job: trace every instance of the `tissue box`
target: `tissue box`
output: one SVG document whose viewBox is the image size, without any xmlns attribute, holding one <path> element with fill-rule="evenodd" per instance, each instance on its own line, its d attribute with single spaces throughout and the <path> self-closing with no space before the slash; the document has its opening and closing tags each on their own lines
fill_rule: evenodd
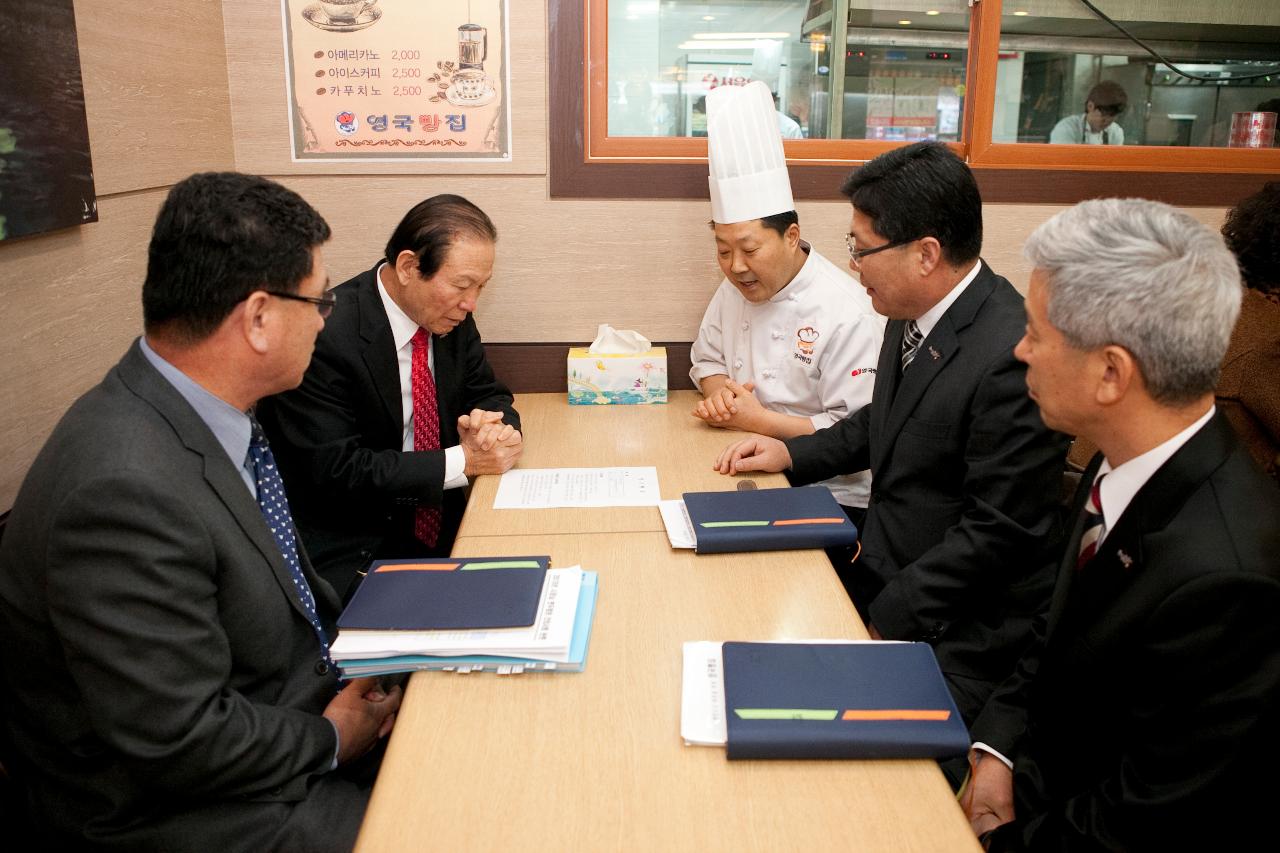
<svg viewBox="0 0 1280 853">
<path fill-rule="evenodd" d="M 568 399 L 570 404 L 578 405 L 599 404 L 643 404 L 666 403 L 668 396 L 666 351 L 664 347 L 652 348 L 643 353 L 623 355 L 609 354 L 591 354 L 586 346 L 569 348 L 567 363 Z"/>
</svg>

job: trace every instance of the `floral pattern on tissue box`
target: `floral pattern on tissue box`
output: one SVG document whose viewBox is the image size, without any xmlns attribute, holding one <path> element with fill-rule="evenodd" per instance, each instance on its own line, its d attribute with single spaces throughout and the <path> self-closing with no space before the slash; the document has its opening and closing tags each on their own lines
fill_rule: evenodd
<svg viewBox="0 0 1280 853">
<path fill-rule="evenodd" d="M 586 347 L 569 348 L 567 363 L 568 402 L 575 405 L 636 404 L 666 403 L 668 399 L 666 347 L 658 347 L 639 354 L 591 354 Z"/>
</svg>

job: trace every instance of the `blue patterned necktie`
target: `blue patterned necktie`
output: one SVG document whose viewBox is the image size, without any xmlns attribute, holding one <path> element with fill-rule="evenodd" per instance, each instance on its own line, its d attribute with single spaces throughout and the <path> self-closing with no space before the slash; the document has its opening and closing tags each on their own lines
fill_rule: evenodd
<svg viewBox="0 0 1280 853">
<path fill-rule="evenodd" d="M 256 482 L 258 503 L 276 544 L 290 572 L 297 595 L 319 640 L 324 660 L 330 667 L 334 666 L 325 632 L 318 618 L 313 593 L 302 571 L 298 555 L 295 532 L 282 479 L 262 428 L 255 418 L 251 418 L 251 437 L 249 456 L 252 461 Z"/>
</svg>

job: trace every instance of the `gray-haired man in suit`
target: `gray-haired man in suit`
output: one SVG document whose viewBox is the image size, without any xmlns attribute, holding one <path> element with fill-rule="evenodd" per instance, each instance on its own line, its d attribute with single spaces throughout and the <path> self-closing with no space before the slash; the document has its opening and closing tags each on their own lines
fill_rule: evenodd
<svg viewBox="0 0 1280 853">
<path fill-rule="evenodd" d="M 399 687 L 384 691 L 366 678 L 341 688 L 327 652 L 338 602 L 331 588 L 315 574 L 295 535 L 281 481 L 250 409 L 259 398 L 298 384 L 331 303 L 320 247 L 331 233 L 323 218 L 297 195 L 272 181 L 232 172 L 194 175 L 172 188 L 154 227 L 143 294 L 145 333 L 98 385 L 73 404 L 38 455 L 18 495 L 0 554 L 0 648 L 9 756 L 36 819 L 55 847 L 144 850 L 350 849 L 367 801 L 369 760 L 358 762 L 390 729 L 401 697 Z"/>
<path fill-rule="evenodd" d="M 1151 201 L 1109 199 L 1086 202 L 1057 215 L 1032 234 L 1025 251 L 1035 266 L 1027 299 L 1028 325 L 1014 355 L 1027 364 L 1026 383 L 1047 425 L 1087 439 L 1101 449 L 1084 474 L 1051 605 L 1014 676 L 998 689 L 972 728 L 974 771 L 963 802 L 976 833 L 992 833 L 991 850 L 1249 850 L 1271 831 L 1273 790 L 1266 782 L 1280 758 L 1280 619 L 1280 495 L 1215 408 L 1214 389 L 1242 299 L 1237 263 L 1219 236 L 1183 212 Z"/>
</svg>

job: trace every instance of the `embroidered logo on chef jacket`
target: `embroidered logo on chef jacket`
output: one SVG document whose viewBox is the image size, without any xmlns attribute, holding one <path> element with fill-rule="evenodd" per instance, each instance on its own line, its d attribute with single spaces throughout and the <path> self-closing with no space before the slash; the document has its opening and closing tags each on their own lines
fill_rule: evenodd
<svg viewBox="0 0 1280 853">
<path fill-rule="evenodd" d="M 815 342 L 820 336 L 819 332 L 810 326 L 806 326 L 799 329 L 796 334 L 797 338 L 796 346 L 797 352 L 792 355 L 796 358 L 807 364 L 811 364 Z"/>
<path fill-rule="evenodd" d="M 851 371 L 851 377 L 856 377 L 862 375 L 875 375 L 877 372 L 877 368 L 862 368 L 860 369 L 855 369 Z"/>
</svg>

